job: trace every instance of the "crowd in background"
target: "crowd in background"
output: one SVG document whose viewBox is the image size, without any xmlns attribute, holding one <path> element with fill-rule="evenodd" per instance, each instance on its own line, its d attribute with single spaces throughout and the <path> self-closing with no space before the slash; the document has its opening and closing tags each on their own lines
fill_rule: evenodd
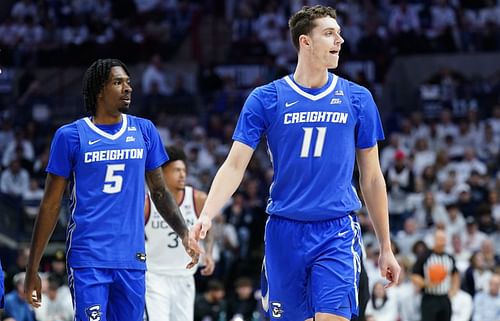
<svg viewBox="0 0 500 321">
<path fill-rule="evenodd" d="M 85 60 L 75 53 L 84 51 L 98 56 L 102 53 L 120 53 L 129 63 L 142 61 L 160 49 L 168 55 L 175 49 L 190 31 L 206 28 L 206 17 L 218 18 L 230 31 L 218 41 L 231 47 L 229 55 L 218 58 L 229 63 L 265 62 L 273 56 L 280 67 L 295 59 L 287 29 L 287 18 L 302 6 L 320 3 L 333 6 L 337 9 L 344 36 L 348 40 L 343 49 L 343 56 L 374 60 L 381 69 L 385 68 L 393 55 L 418 53 L 494 51 L 500 49 L 500 9 L 496 0 L 401 0 L 313 1 L 309 0 L 271 1 L 249 0 L 202 1 L 170 0 L 17 0 L 13 5 L 9 15 L 0 22 L 0 44 L 5 51 L 2 63 L 20 66 L 31 60 L 47 65 L 85 64 Z M 197 49 L 205 46 L 203 39 L 198 39 Z"/>
<path fill-rule="evenodd" d="M 380 162 L 386 180 L 393 246 L 403 269 L 400 285 L 387 291 L 382 285 L 377 266 L 378 248 L 372 227 L 364 208 L 359 211 L 363 231 L 366 259 L 364 264 L 370 280 L 371 297 L 367 310 L 372 321 L 421 321 L 419 307 L 421 296 L 409 278 L 416 260 L 433 246 L 436 229 L 446 231 L 446 251 L 454 257 L 461 277 L 461 290 L 453 295 L 453 320 L 487 321 L 490 315 L 500 316 L 500 114 L 500 79 L 484 79 L 479 83 L 470 82 L 453 70 L 444 70 L 424 85 L 437 86 L 439 94 L 430 110 L 423 94 L 421 108 L 409 114 L 397 113 L 385 117 L 386 140 L 380 143 Z M 231 26 L 228 40 L 231 44 L 227 62 L 260 63 L 269 68 L 268 79 L 259 79 L 259 85 L 287 71 L 295 56 L 286 28 L 286 17 L 308 1 L 290 1 L 285 4 L 274 1 L 167 1 L 61 0 L 45 1 L 19 0 L 13 5 L 10 16 L 0 23 L 0 45 L 13 54 L 5 63 L 20 64 L 27 61 L 39 66 L 48 61 L 43 56 L 52 50 L 74 50 L 127 43 L 154 47 L 157 43 L 175 44 L 200 16 L 199 12 L 222 19 Z M 391 56 L 415 53 L 495 51 L 500 49 L 500 3 L 493 1 L 381 1 L 322 1 L 337 7 L 343 37 L 347 39 L 341 54 L 351 58 L 371 58 L 377 65 L 380 81 Z M 188 156 L 188 184 L 206 191 L 230 148 L 234 126 L 249 89 L 238 87 L 234 79 L 221 75 L 214 64 L 200 64 L 194 92 L 188 88 L 182 75 L 167 75 L 156 47 L 130 59 L 151 59 L 142 72 L 140 86 L 134 93 L 142 97 L 143 106 L 132 105 L 132 113 L 150 118 L 156 125 L 165 144 L 182 147 Z M 266 218 L 265 207 L 273 172 L 264 144 L 260 144 L 250 163 L 242 183 L 232 200 L 214 222 L 216 271 L 211 278 L 197 276 L 196 321 L 210 315 L 212 321 L 235 320 L 259 320 L 259 278 L 263 252 L 263 235 Z M 9 93 L 15 104 L 0 107 L 0 204 L 17 213 L 13 236 L 21 244 L 29 241 L 34 220 L 42 197 L 51 137 L 58 125 L 50 118 L 55 103 L 43 91 L 32 70 L 27 69 L 14 86 L 18 91 Z M 23 320 L 54 321 L 72 320 L 71 301 L 65 276 L 64 252 L 58 251 L 43 260 L 44 309 L 34 312 L 21 300 L 23 273 L 29 251 L 22 245 L 16 253 L 1 250 L 6 276 L 6 288 Z M 64 242 L 68 208 L 64 205 L 52 241 Z M 355 79 L 370 89 L 375 84 L 365 79 Z M 201 97 L 202 109 L 193 108 L 196 96 Z M 137 19 L 130 19 L 132 12 L 137 13 Z M 127 57 L 119 56 L 128 64 Z"/>
</svg>

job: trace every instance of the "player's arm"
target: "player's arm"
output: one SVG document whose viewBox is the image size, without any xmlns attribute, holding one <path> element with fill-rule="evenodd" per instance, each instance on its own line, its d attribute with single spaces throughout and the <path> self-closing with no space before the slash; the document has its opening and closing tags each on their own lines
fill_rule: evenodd
<svg viewBox="0 0 500 321">
<path fill-rule="evenodd" d="M 31 243 L 30 254 L 26 270 L 25 289 L 26 299 L 28 303 L 35 307 L 39 307 L 41 303 L 41 282 L 38 273 L 39 265 L 44 251 L 56 225 L 61 205 L 62 198 L 67 185 L 67 180 L 63 177 L 48 173 L 46 180 L 44 196 L 41 202 L 39 213 L 36 219 Z M 33 291 L 36 291 L 36 298 L 32 298 Z"/>
<path fill-rule="evenodd" d="M 205 254 L 204 254 L 202 263 L 203 267 L 201 270 L 201 274 L 207 276 L 212 274 L 214 270 L 215 265 L 212 254 L 213 254 L 214 236 L 212 230 L 209 230 L 204 241 L 204 250 Z M 200 212 L 204 205 L 206 201 L 207 197 L 206 193 L 198 190 L 194 190 L 194 199 L 196 211 L 196 215 L 199 216 Z"/>
<path fill-rule="evenodd" d="M 234 193 L 242 181 L 244 173 L 253 154 L 254 150 L 249 146 L 235 140 L 230 150 L 229 154 L 215 176 L 213 181 L 204 206 L 202 210 L 199 218 L 192 231 L 196 239 L 205 239 L 206 233 L 211 227 L 211 221 L 220 211 Z"/>
<path fill-rule="evenodd" d="M 369 148 L 357 149 L 357 159 L 360 175 L 360 186 L 363 197 L 374 227 L 380 248 L 379 266 L 381 275 L 390 281 L 388 287 L 398 282 L 400 268 L 392 252 L 389 229 L 388 206 L 385 181 L 379 163 L 377 144 Z"/>
<path fill-rule="evenodd" d="M 167 188 L 161 168 L 162 167 L 157 168 L 146 172 L 146 179 L 150 192 L 151 198 L 159 213 L 174 231 L 178 234 L 182 241 L 187 253 L 191 256 L 192 260 L 189 264 L 188 268 L 194 266 L 198 261 L 201 250 L 196 241 L 189 238 L 189 231 L 184 219 L 174 198 Z"/>
</svg>

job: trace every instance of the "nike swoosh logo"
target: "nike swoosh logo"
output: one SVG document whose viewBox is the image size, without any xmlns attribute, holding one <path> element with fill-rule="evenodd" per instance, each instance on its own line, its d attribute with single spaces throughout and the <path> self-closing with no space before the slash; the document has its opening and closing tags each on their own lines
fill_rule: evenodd
<svg viewBox="0 0 500 321">
<path fill-rule="evenodd" d="M 92 145 L 102 140 L 100 139 L 98 139 L 93 141 L 89 140 L 88 143 L 90 145 Z"/>
<path fill-rule="evenodd" d="M 343 232 L 339 232 L 338 235 L 340 237 L 342 237 L 348 233 L 350 231 L 345 231 Z"/>
<path fill-rule="evenodd" d="M 299 102 L 297 101 L 290 103 L 286 102 L 285 104 L 285 108 L 286 106 L 287 108 L 292 106 L 296 104 L 297 103 Z"/>
</svg>

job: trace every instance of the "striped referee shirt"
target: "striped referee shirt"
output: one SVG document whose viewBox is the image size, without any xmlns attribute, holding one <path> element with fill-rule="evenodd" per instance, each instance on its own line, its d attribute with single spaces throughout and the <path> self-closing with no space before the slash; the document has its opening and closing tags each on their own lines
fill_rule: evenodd
<svg viewBox="0 0 500 321">
<path fill-rule="evenodd" d="M 434 295 L 447 295 L 451 287 L 452 277 L 453 274 L 458 272 L 456 266 L 454 257 L 452 255 L 445 253 L 437 253 L 433 251 L 429 251 L 429 253 L 425 255 L 416 262 L 413 268 L 413 273 L 421 275 L 424 279 L 426 285 L 430 283 L 429 271 L 432 265 L 442 265 L 447 273 L 443 281 L 441 281 L 438 285 L 431 287 L 425 287 L 424 292 L 425 294 Z"/>
</svg>

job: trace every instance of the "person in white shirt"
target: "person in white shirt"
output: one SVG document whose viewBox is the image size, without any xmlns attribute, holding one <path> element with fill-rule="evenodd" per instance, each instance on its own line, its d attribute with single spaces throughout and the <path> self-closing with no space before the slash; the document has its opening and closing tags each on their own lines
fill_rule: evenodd
<svg viewBox="0 0 500 321">
<path fill-rule="evenodd" d="M 195 288 L 194 275 L 198 266 L 187 269 L 186 267 L 190 260 L 189 256 L 185 253 L 181 240 L 178 236 L 159 214 L 154 205 L 147 196 L 145 213 L 146 217 L 145 235 L 146 239 L 147 270 L 146 275 L 146 298 L 145 321 L 193 321 L 194 315 Z M 175 198 L 188 227 L 192 227 L 197 219 L 206 199 L 206 194 L 185 184 L 187 172 L 186 165 L 186 156 L 181 149 L 174 147 L 168 147 L 167 152 L 169 159 L 163 166 L 163 173 L 167 186 Z M 205 242 L 205 254 L 202 260 L 204 267 L 201 271 L 201 275 L 212 275 L 214 268 L 214 262 L 212 256 L 213 239 L 211 235 Z"/>
<path fill-rule="evenodd" d="M 471 295 L 466 292 L 462 290 L 457 291 L 451 298 L 452 308 L 452 314 L 451 321 L 470 321 L 471 317 L 472 317 L 473 303 Z"/>
<path fill-rule="evenodd" d="M 172 87 L 168 83 L 167 78 L 165 73 L 160 55 L 156 54 L 151 58 L 151 62 L 146 68 L 143 74 L 142 79 L 142 90 L 144 95 L 149 95 L 157 93 L 161 95 L 166 96 L 171 95 L 173 91 Z"/>
<path fill-rule="evenodd" d="M 474 298 L 474 306 L 473 321 L 496 321 L 500 320 L 500 297 L 499 293 L 500 285 L 500 274 L 493 274 L 490 279 L 489 284 L 489 292 L 481 292 L 477 294 Z"/>
<path fill-rule="evenodd" d="M 382 282 L 376 282 L 373 287 L 371 299 L 369 301 L 365 313 L 366 316 L 372 316 L 377 321 L 398 321 L 398 310 L 397 301 L 387 295 L 386 290 Z"/>
<path fill-rule="evenodd" d="M 42 296 L 42 304 L 39 308 L 34 310 L 38 321 L 72 321 L 74 317 L 71 294 L 69 287 L 65 285 L 59 286 L 59 281 L 50 274 L 47 279 L 47 290 Z"/>
<path fill-rule="evenodd" d="M 24 191 L 28 190 L 29 184 L 29 174 L 26 170 L 22 168 L 19 160 L 15 159 L 11 161 L 11 162 L 8 168 L 1 173 L 0 180 L 0 192 L 7 194 L 13 197 L 21 197 Z"/>
</svg>

